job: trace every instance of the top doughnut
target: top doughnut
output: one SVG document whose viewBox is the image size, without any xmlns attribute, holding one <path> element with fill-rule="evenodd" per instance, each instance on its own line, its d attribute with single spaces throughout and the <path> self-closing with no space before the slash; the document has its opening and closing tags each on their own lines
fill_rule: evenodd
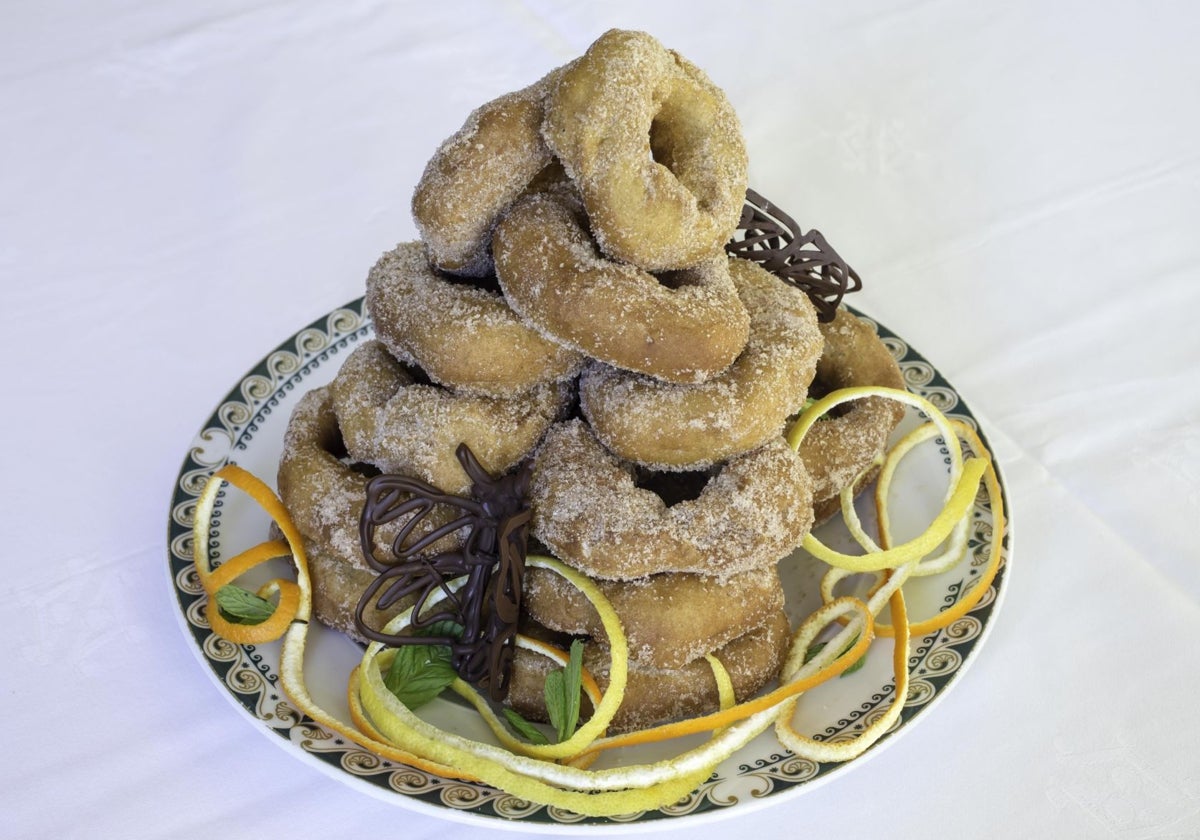
<svg viewBox="0 0 1200 840">
<path fill-rule="evenodd" d="M 702 71 L 646 33 L 610 29 L 552 83 L 545 102 L 544 138 L 582 194 L 593 235 L 606 254 L 652 272 L 691 267 L 720 252 L 738 224 L 747 186 L 747 153 L 736 114 L 725 96 Z"/>
<path fill-rule="evenodd" d="M 489 275 L 492 265 L 489 249 L 491 234 L 498 218 L 516 200 L 542 170 L 554 161 L 542 137 L 543 102 L 546 92 L 561 71 L 555 70 L 534 84 L 488 102 L 471 113 L 462 127 L 439 147 L 426 166 L 412 199 L 413 216 L 435 268 L 461 276 L 482 277 Z"/>
</svg>

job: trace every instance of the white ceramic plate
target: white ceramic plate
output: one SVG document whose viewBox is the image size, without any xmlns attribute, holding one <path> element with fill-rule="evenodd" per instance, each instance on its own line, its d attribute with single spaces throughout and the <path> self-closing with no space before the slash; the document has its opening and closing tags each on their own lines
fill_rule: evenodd
<svg viewBox="0 0 1200 840">
<path fill-rule="evenodd" d="M 278 645 L 236 646 L 213 635 L 203 615 L 204 600 L 192 560 L 192 519 L 195 501 L 210 474 L 233 461 L 273 484 L 283 435 L 292 408 L 303 392 L 328 382 L 350 350 L 373 335 L 360 298 L 293 335 L 243 376 L 204 424 L 186 456 L 176 483 L 168 532 L 169 573 L 185 635 L 224 695 L 285 749 L 354 787 L 397 804 L 452 819 L 531 831 L 596 833 L 634 828 L 676 827 L 785 801 L 854 767 L 908 729 L 949 690 L 979 650 L 1002 599 L 1011 549 L 1011 520 L 1006 535 L 993 534 L 991 510 L 983 496 L 977 501 L 968 557 L 951 572 L 910 582 L 904 589 L 913 619 L 930 615 L 955 602 L 981 572 L 994 539 L 1003 538 L 1003 565 L 988 591 L 972 611 L 943 631 L 913 639 L 910 659 L 911 687 L 902 717 L 888 734 L 861 758 L 845 764 L 822 764 L 794 757 L 767 731 L 731 757 L 693 795 L 671 807 L 621 818 L 588 818 L 525 802 L 488 787 L 440 777 L 383 760 L 313 723 L 292 706 L 278 684 Z M 862 669 L 810 692 L 800 703 L 799 729 L 824 739 L 850 738 L 886 709 L 894 690 L 887 641 L 877 642 Z M 893 497 L 893 522 L 898 540 L 918 534 L 940 506 L 948 470 L 945 449 L 928 443 L 907 459 L 898 474 Z M 350 719 L 344 697 L 347 676 L 362 654 L 360 647 L 339 634 L 314 626 L 309 636 L 306 676 L 315 701 L 344 720 Z M 215 510 L 209 545 L 217 561 L 265 539 L 268 518 L 240 492 L 222 492 Z M 934 367 L 882 326 L 879 333 L 901 365 L 909 389 L 932 400 L 943 412 L 975 424 L 969 409 Z M 818 605 L 819 564 L 800 552 L 782 563 L 790 613 L 796 623 Z M 483 739 L 488 735 L 473 712 L 450 700 L 435 700 L 431 712 L 439 724 Z M 856 552 L 839 520 L 817 531 L 825 543 Z M 625 751 L 623 760 L 666 757 L 665 745 Z M 901 431 L 921 421 L 911 409 Z M 868 524 L 872 517 L 865 505 L 859 513 Z M 284 564 L 265 574 L 287 573 Z"/>
</svg>

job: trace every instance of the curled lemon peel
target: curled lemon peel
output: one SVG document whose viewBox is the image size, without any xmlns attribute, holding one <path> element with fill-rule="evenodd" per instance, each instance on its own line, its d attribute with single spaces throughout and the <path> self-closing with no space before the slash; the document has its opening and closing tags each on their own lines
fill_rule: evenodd
<svg viewBox="0 0 1200 840">
<path fill-rule="evenodd" d="M 861 386 L 835 391 L 818 400 L 801 414 L 787 433 L 788 444 L 797 451 L 809 429 L 825 414 L 841 404 L 866 397 L 880 397 L 903 403 L 924 412 L 941 432 L 946 440 L 951 460 L 952 483 L 943 508 L 923 533 L 901 545 L 877 551 L 869 549 L 865 555 L 850 555 L 830 549 L 811 533 L 805 536 L 802 546 L 813 556 L 831 565 L 855 572 L 867 572 L 900 566 L 914 559 L 928 555 L 954 531 L 973 503 L 978 486 L 987 467 L 986 459 L 972 458 L 964 463 L 960 446 L 949 421 L 928 399 L 904 390 L 874 386 Z M 843 509 L 852 508 L 843 494 Z M 859 527 L 857 536 L 866 537 Z M 851 513 L 852 521 L 856 522 L 858 518 Z"/>
<path fill-rule="evenodd" d="M 885 548 L 892 544 L 889 507 L 887 501 L 893 477 L 901 461 L 918 445 L 940 434 L 944 436 L 946 430 L 933 422 L 915 428 L 894 445 L 882 463 L 875 490 L 874 499 L 881 546 Z M 951 534 L 946 548 L 938 555 L 923 557 L 913 571 L 913 576 L 925 576 L 938 574 L 955 566 L 965 555 L 968 544 L 968 534 L 971 518 L 969 510 L 959 521 Z M 965 425 L 960 420 L 947 419 L 955 444 L 961 436 L 959 429 Z M 957 476 L 952 466 L 952 482 Z"/>
<path fill-rule="evenodd" d="M 710 667 L 717 686 L 720 710 L 724 711 L 736 705 L 736 697 L 731 677 L 722 662 L 713 653 L 703 655 Z"/>
<path fill-rule="evenodd" d="M 802 545 L 811 555 L 829 564 L 854 572 L 869 572 L 901 566 L 925 556 L 937 548 L 957 526 L 958 522 L 973 506 L 979 484 L 988 466 L 988 462 L 980 458 L 971 458 L 964 462 L 962 476 L 955 486 L 951 498 L 923 533 L 898 546 L 860 555 L 850 555 L 829 548 L 811 533 L 804 538 Z"/>
<path fill-rule="evenodd" d="M 989 457 L 983 483 L 991 508 L 993 537 L 987 561 L 978 579 L 954 604 L 930 618 L 911 623 L 909 630 L 913 636 L 925 635 L 944 628 L 963 617 L 975 607 L 990 588 L 1001 565 L 1007 520 L 1002 488 L 994 465 Z M 983 453 L 987 451 L 976 430 L 966 423 L 956 419 L 951 421 L 957 435 L 967 442 L 974 451 Z M 890 624 L 878 624 L 877 629 L 880 637 L 891 637 L 895 631 Z M 887 536 L 881 532 L 881 540 L 886 542 Z"/>
</svg>

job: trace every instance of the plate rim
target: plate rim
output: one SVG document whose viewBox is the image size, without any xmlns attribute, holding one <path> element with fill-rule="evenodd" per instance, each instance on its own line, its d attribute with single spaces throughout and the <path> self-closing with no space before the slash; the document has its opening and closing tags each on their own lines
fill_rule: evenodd
<svg viewBox="0 0 1200 840">
<path fill-rule="evenodd" d="M 765 794 L 737 798 L 729 804 L 710 802 L 679 814 L 659 810 L 643 812 L 630 818 L 600 818 L 565 815 L 548 806 L 535 806 L 527 813 L 515 816 L 455 807 L 418 797 L 350 772 L 318 754 L 291 741 L 287 733 L 257 715 L 226 682 L 200 636 L 219 638 L 189 619 L 187 612 L 203 599 L 196 586 L 184 587 L 180 577 L 195 573 L 189 550 L 184 557 L 183 543 L 190 543 L 190 536 L 181 536 L 181 529 L 191 530 L 180 509 L 198 494 L 185 491 L 185 478 L 198 472 L 211 473 L 232 459 L 238 442 L 233 439 L 223 459 L 204 463 L 195 458 L 200 442 L 222 422 L 222 409 L 239 402 L 246 406 L 246 426 L 237 440 L 250 439 L 255 428 L 253 421 L 281 392 L 294 390 L 308 373 L 338 354 L 342 346 L 370 336 L 372 326 L 365 309 L 365 296 L 359 296 L 319 317 L 275 346 L 235 382 L 193 437 L 175 477 L 167 525 L 167 576 L 177 608 L 173 611 L 190 649 L 224 697 L 263 734 L 287 752 L 343 783 L 387 803 L 455 822 L 504 830 L 564 834 L 626 833 L 682 827 L 681 819 L 689 820 L 687 825 L 730 818 L 789 801 L 855 769 L 910 730 L 939 705 L 970 668 L 992 631 L 1008 590 L 1013 550 L 1012 508 L 1007 482 L 986 434 L 966 401 L 927 359 L 892 331 L 855 307 L 842 304 L 854 314 L 870 322 L 897 358 L 911 363 L 904 376 L 908 390 L 930 396 L 926 388 L 952 393 L 957 415 L 965 415 L 991 454 L 1006 515 L 1004 533 L 991 536 L 1002 541 L 1000 566 L 983 601 L 965 615 L 981 622 L 979 632 L 966 641 L 971 645 L 932 695 L 899 721 L 860 757 L 840 764 L 819 765 L 815 775 L 779 786 L 774 782 Z M 271 392 L 256 390 L 275 359 L 290 357 L 302 363 L 291 369 L 288 361 L 275 373 L 285 378 Z M 923 363 L 931 376 L 923 388 L 909 381 L 908 371 Z M 270 683 L 270 669 L 254 659 L 254 645 L 237 656 L 253 661 L 260 676 Z M 294 709 L 297 719 L 290 727 L 315 724 Z M 343 753 L 368 751 L 349 743 Z M 447 785 L 479 786 L 442 779 Z M 394 771 L 402 766 L 382 761 Z M 280 687 L 276 689 L 281 699 L 287 700 Z M 930 634 L 935 640 L 945 631 Z M 981 620 L 975 613 L 985 609 Z"/>
</svg>

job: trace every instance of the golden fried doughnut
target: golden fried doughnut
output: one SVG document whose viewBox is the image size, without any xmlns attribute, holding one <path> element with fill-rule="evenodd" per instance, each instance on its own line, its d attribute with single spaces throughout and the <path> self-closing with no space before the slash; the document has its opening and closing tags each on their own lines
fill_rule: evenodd
<svg viewBox="0 0 1200 840">
<path fill-rule="evenodd" d="M 527 88 L 500 97 L 474 110 L 460 129 L 440 146 L 426 166 L 412 199 L 413 216 L 434 265 L 441 270 L 465 276 L 482 277 L 490 273 L 492 264 L 488 250 L 492 230 L 499 217 L 553 159 L 541 135 L 544 93 L 560 71 L 555 71 Z"/>
<path fill-rule="evenodd" d="M 621 458 L 658 469 L 693 469 L 717 463 L 753 449 L 781 435 L 786 420 L 802 408 L 823 344 L 814 307 L 807 295 L 750 261 L 730 259 L 730 273 L 750 317 L 749 337 L 745 349 L 727 370 L 698 385 L 671 384 L 597 364 L 588 367 L 580 381 L 581 408 L 601 442 Z"/>
<path fill-rule="evenodd" d="M 355 605 L 375 574 L 364 560 L 359 533 L 359 521 L 366 496 L 367 473 L 341 460 L 346 455 L 327 386 L 306 393 L 294 408 L 285 434 L 277 478 L 279 495 L 301 535 L 310 561 L 314 612 L 321 622 L 358 638 L 353 619 Z M 415 529 L 409 544 L 452 518 L 452 511 L 434 509 Z M 375 538 L 376 555 L 384 556 L 401 526 L 408 520 L 401 518 L 377 530 Z M 462 538 L 455 533 L 430 546 L 432 552 L 452 549 Z M 368 621 L 381 623 L 405 605 L 401 604 L 384 614 L 367 609 Z"/>
<path fill-rule="evenodd" d="M 736 574 L 724 580 L 693 574 L 659 574 L 632 581 L 595 581 L 614 608 L 628 639 L 631 661 L 659 669 L 675 669 L 730 642 L 784 607 L 783 589 L 774 566 Z M 598 612 L 582 594 L 558 574 L 535 568 L 526 571 L 523 607 L 534 621 L 556 631 L 606 641 Z"/>
<path fill-rule="evenodd" d="M 727 258 L 722 254 L 689 269 L 658 278 L 631 265 L 615 262 L 600 255 L 576 208 L 561 194 L 539 193 L 523 197 L 499 224 L 492 239 L 497 275 L 510 306 L 537 329 L 557 341 L 617 367 L 676 382 L 700 382 L 725 368 L 743 351 L 750 321 L 729 273 Z"/>
<path fill-rule="evenodd" d="M 832 413 L 813 425 L 801 442 L 799 452 L 812 478 L 816 522 L 824 521 L 840 508 L 839 495 L 842 489 L 856 480 L 884 448 L 891 433 L 904 416 L 904 405 L 879 397 L 870 397 L 849 403 L 844 413 Z M 820 325 L 824 347 L 816 372 L 816 382 L 828 392 L 847 387 L 873 385 L 905 390 L 904 379 L 898 365 L 871 325 L 844 309 L 839 309 L 833 321 Z M 869 474 L 856 489 L 860 489 L 871 479 Z"/>
<path fill-rule="evenodd" d="M 523 323 L 495 291 L 443 276 L 429 264 L 422 243 L 410 241 L 383 255 L 368 275 L 365 301 L 374 322 L 376 337 L 398 358 L 419 366 L 435 383 L 452 387 L 461 392 L 500 397 L 514 396 L 543 383 L 571 378 L 584 362 L 580 355 L 548 340 Z"/>
<path fill-rule="evenodd" d="M 737 116 L 722 91 L 698 68 L 645 33 L 610 30 L 591 45 L 584 56 L 564 70 L 546 98 L 544 137 L 582 193 L 591 228 L 605 254 L 653 272 L 693 266 L 721 252 L 739 222 L 747 184 L 747 155 Z"/>
<path fill-rule="evenodd" d="M 438 386 L 418 383 L 379 341 L 369 341 L 358 347 L 346 360 L 330 386 L 331 398 L 349 455 L 382 471 L 420 478 L 449 493 L 466 494 L 471 483 L 454 453 L 462 442 L 468 445 L 488 472 L 501 474 L 528 454 L 561 411 L 569 395 L 567 388 L 557 383 L 538 386 L 521 397 L 506 399 L 458 394 Z"/>
<path fill-rule="evenodd" d="M 672 720 L 714 712 L 719 709 L 719 695 L 710 664 L 702 657 L 678 669 L 659 669 L 631 663 L 624 698 L 609 728 L 612 734 L 645 728 Z M 778 675 L 790 635 L 789 620 L 782 611 L 777 611 L 758 627 L 750 629 L 713 653 L 729 673 L 737 700 L 741 702 L 751 697 Z M 532 720 L 547 721 L 543 689 L 546 674 L 556 666 L 545 656 L 520 648 L 516 652 L 508 702 L 521 715 Z M 584 652 L 584 665 L 592 674 L 603 691 L 607 689 L 609 653 L 602 645 L 588 643 Z"/>
<path fill-rule="evenodd" d="M 553 425 L 535 454 L 531 499 L 532 513 L 531 534 L 566 563 L 595 578 L 627 580 L 663 572 L 690 572 L 724 579 L 747 570 L 768 567 L 796 549 L 811 526 L 811 490 L 804 464 L 781 436 L 723 465 L 696 496 L 668 506 L 656 492 L 638 487 L 631 468 L 605 449 L 581 419 Z"/>
</svg>

